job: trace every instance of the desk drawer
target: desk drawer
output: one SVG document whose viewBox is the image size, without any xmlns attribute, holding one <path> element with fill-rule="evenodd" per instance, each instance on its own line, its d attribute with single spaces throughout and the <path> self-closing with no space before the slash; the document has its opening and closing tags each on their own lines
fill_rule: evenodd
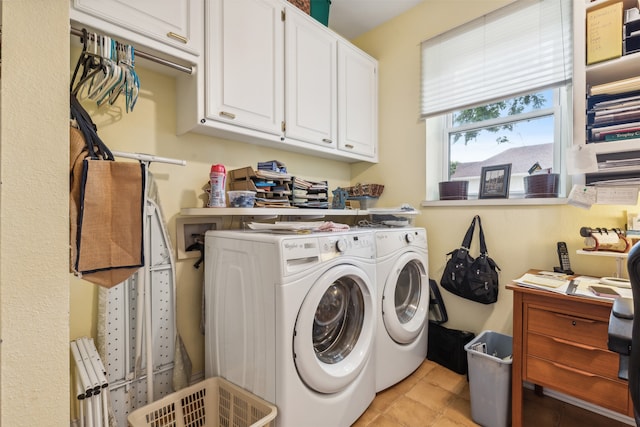
<svg viewBox="0 0 640 427">
<path fill-rule="evenodd" d="M 626 414 L 628 410 L 628 390 L 626 382 L 608 379 L 594 374 L 537 358 L 529 355 L 526 360 L 527 366 L 527 379 L 533 383 L 548 387 L 620 413 Z"/>
<path fill-rule="evenodd" d="M 616 379 L 618 374 L 619 362 L 619 355 L 615 353 L 595 347 L 578 343 L 560 338 L 546 336 L 533 333 L 528 333 L 526 343 L 528 354 L 535 356 L 577 369 L 588 372 L 611 379 Z"/>
<path fill-rule="evenodd" d="M 530 307 L 527 312 L 528 316 L 528 329 L 533 332 L 567 340 L 597 348 L 603 349 L 607 350 L 608 327 L 608 323 L 604 321 L 576 316 L 572 315 Z"/>
</svg>

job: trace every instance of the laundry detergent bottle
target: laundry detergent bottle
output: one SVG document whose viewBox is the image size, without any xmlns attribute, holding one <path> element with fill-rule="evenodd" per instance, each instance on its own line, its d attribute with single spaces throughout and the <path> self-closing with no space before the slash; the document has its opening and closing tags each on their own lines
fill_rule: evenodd
<svg viewBox="0 0 640 427">
<path fill-rule="evenodd" d="M 224 165 L 219 164 L 211 165 L 210 178 L 210 191 L 208 207 L 226 207 L 225 189 L 226 181 L 226 170 Z"/>
</svg>

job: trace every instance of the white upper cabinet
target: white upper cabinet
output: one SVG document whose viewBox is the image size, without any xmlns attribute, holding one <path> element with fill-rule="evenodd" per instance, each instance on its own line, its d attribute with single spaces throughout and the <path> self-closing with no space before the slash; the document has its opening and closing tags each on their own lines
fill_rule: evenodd
<svg viewBox="0 0 640 427">
<path fill-rule="evenodd" d="M 285 28 L 285 88 L 286 98 L 285 105 L 286 137 L 327 147 L 335 148 L 337 139 L 337 38 L 318 23 L 318 25 L 295 11 L 287 14 Z"/>
<path fill-rule="evenodd" d="M 338 47 L 338 148 L 346 152 L 367 156 L 377 159 L 377 114 L 378 110 L 377 87 L 377 61 L 346 42 L 340 41 Z"/>
<path fill-rule="evenodd" d="M 278 135 L 282 133 L 284 111 L 283 106 L 283 41 L 282 4 L 277 0 L 210 0 L 207 5 L 205 70 L 206 92 L 206 113 L 207 118 Z"/>
<path fill-rule="evenodd" d="M 194 132 L 349 162 L 377 162 L 377 62 L 332 31 L 284 0 L 207 0 L 205 4 L 205 39 L 204 54 L 196 66 L 196 75 L 178 76 L 177 133 Z"/>
<path fill-rule="evenodd" d="M 204 6 L 203 0 L 176 0 L 168 1 L 146 0 L 70 0 L 70 17 L 73 22 L 90 27 L 88 29 L 104 32 L 115 37 L 119 37 L 140 47 L 144 46 L 153 50 L 167 55 L 189 60 L 202 53 L 204 20 L 203 14 Z"/>
</svg>

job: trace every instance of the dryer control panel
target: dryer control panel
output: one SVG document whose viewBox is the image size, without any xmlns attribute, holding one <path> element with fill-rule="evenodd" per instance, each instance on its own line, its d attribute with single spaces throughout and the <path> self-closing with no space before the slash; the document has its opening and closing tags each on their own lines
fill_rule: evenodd
<svg viewBox="0 0 640 427">
<path fill-rule="evenodd" d="M 375 255 L 375 244 L 373 235 L 369 233 L 348 234 L 344 233 L 337 233 L 319 237 L 321 256 L 324 261 L 340 256 L 347 256 L 365 259 L 373 259 Z"/>
</svg>

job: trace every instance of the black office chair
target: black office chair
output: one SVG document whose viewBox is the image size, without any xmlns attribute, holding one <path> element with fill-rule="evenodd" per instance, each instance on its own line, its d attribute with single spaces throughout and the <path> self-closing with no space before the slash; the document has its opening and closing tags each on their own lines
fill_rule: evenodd
<svg viewBox="0 0 640 427">
<path fill-rule="evenodd" d="M 635 318 L 634 311 L 640 312 L 640 245 L 636 245 L 629 251 L 627 264 L 633 299 L 623 298 L 618 298 L 614 303 L 610 317 L 609 326 L 609 337 L 608 346 L 610 350 L 620 353 L 620 359 L 619 378 L 628 379 L 630 393 L 634 409 L 634 414 L 636 426 L 640 427 L 640 315 Z"/>
</svg>

